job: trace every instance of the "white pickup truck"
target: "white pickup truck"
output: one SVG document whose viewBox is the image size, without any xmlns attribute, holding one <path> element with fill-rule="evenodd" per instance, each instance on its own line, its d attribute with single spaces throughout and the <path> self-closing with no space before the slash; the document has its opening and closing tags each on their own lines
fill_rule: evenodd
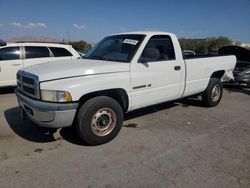
<svg viewBox="0 0 250 188">
<path fill-rule="evenodd" d="M 33 66 L 23 69 L 17 73 L 17 82 L 18 86 L 15 91 L 23 114 L 27 115 L 34 122 L 41 126 L 57 128 L 75 125 L 80 136 L 84 141 L 91 145 L 96 145 L 105 143 L 113 139 L 119 132 L 122 126 L 123 122 L 124 113 L 147 106 L 155 104 L 178 99 L 196 94 L 201 94 L 205 106 L 210 107 L 215 106 L 220 102 L 223 91 L 221 79 L 225 73 L 231 75 L 236 63 L 236 56 L 200 57 L 184 58 L 177 38 L 173 33 L 159 32 L 134 32 L 111 35 L 105 38 L 94 47 L 90 52 L 85 55 L 86 59 L 72 60 L 60 62 L 52 62 Z"/>
</svg>

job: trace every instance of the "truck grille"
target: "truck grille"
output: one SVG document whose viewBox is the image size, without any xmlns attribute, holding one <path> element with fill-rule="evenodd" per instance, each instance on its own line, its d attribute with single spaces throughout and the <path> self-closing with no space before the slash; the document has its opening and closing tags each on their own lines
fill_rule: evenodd
<svg viewBox="0 0 250 188">
<path fill-rule="evenodd" d="M 39 87 L 39 80 L 37 76 L 30 73 L 28 73 L 24 71 L 18 71 L 16 76 L 17 80 L 17 85 L 18 89 L 24 93 L 25 94 L 33 98 L 39 99 L 40 98 Z"/>
</svg>

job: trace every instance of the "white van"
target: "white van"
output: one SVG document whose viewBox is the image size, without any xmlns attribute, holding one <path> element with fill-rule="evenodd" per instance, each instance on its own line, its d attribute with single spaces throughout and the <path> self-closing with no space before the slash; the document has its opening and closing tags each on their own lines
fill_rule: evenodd
<svg viewBox="0 0 250 188">
<path fill-rule="evenodd" d="M 0 47 L 0 87 L 11 86 L 16 86 L 16 74 L 18 70 L 28 66 L 47 62 L 52 61 L 62 60 L 69 59 L 76 59 L 81 58 L 75 49 L 70 45 L 59 44 L 49 43 L 7 43 L 9 44 Z"/>
</svg>

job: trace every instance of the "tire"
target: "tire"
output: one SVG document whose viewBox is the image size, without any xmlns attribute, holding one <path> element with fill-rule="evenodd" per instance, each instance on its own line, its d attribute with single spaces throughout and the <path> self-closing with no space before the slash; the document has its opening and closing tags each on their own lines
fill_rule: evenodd
<svg viewBox="0 0 250 188">
<path fill-rule="evenodd" d="M 223 93 L 223 87 L 221 82 L 220 79 L 216 78 L 210 78 L 209 84 L 208 85 L 206 89 L 202 94 L 202 100 L 205 106 L 208 107 L 213 107 L 217 105 L 218 105 L 221 100 Z"/>
<path fill-rule="evenodd" d="M 76 124 L 77 131 L 79 135 L 87 144 L 92 145 L 98 145 L 106 143 L 110 141 L 116 137 L 120 131 L 123 123 L 124 114 L 121 105 L 115 100 L 109 97 L 103 96 L 99 96 L 89 100 L 82 105 L 79 110 L 77 115 Z"/>
</svg>

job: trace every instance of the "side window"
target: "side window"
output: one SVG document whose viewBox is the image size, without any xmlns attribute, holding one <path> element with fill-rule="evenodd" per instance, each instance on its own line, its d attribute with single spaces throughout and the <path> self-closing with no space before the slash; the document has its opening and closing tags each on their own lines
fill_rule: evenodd
<svg viewBox="0 0 250 188">
<path fill-rule="evenodd" d="M 20 48 L 18 47 L 7 47 L 0 49 L 0 61 L 7 60 L 15 60 L 20 59 Z"/>
<path fill-rule="evenodd" d="M 59 57 L 72 56 L 72 55 L 67 49 L 58 47 L 49 47 L 52 52 L 53 53 L 55 57 Z"/>
<path fill-rule="evenodd" d="M 37 58 L 50 57 L 50 55 L 49 51 L 47 47 L 42 47 L 30 46 L 26 46 L 25 49 L 26 59 Z"/>
<path fill-rule="evenodd" d="M 162 35 L 156 35 L 152 37 L 151 37 L 144 49 L 143 54 L 142 52 L 141 59 L 143 59 L 145 61 L 160 61 L 175 60 L 175 54 L 173 44 L 171 39 L 170 36 Z"/>
</svg>

